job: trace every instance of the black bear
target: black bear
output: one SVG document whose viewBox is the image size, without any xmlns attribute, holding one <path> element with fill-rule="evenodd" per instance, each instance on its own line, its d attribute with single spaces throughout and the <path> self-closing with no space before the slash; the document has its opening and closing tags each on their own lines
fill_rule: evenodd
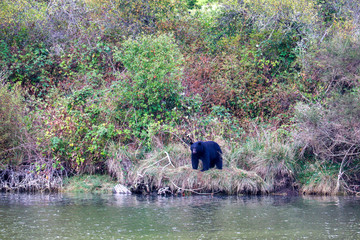
<svg viewBox="0 0 360 240">
<path fill-rule="evenodd" d="M 216 142 L 210 141 L 202 142 L 204 141 L 197 141 L 199 142 L 191 143 L 191 155 L 192 165 L 193 169 L 198 169 L 199 159 L 201 159 L 203 163 L 203 169 L 200 171 L 205 171 L 216 166 L 218 169 L 222 169 L 222 152 L 220 147 Z"/>
</svg>

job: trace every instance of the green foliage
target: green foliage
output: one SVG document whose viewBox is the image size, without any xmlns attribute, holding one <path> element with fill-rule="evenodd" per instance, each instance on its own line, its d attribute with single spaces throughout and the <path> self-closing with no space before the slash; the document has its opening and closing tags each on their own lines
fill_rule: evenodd
<svg viewBox="0 0 360 240">
<path fill-rule="evenodd" d="M 41 33 L 38 32 L 34 26 L 38 23 L 44 20 L 45 16 L 44 11 L 45 13 L 47 5 L 43 2 L 39 1 L 25 0 L 18 0 L 12 1 L 8 0 L 0 1 L 0 19 L 1 23 L 0 34 L 0 38 L 8 43 L 16 44 L 21 47 L 23 47 L 29 43 L 33 43 L 40 37 Z"/>
<path fill-rule="evenodd" d="M 59 64 L 58 74 L 60 79 L 66 79 L 74 81 L 76 83 L 80 77 L 80 84 L 84 83 L 92 86 L 96 88 L 102 85 L 102 80 L 106 80 L 112 76 L 111 50 L 108 44 L 99 40 L 97 40 L 95 45 L 93 46 L 86 44 L 77 45 L 75 41 L 76 46 L 72 48 L 67 50 L 67 52 L 56 58 L 56 59 Z"/>
<path fill-rule="evenodd" d="M 228 144 L 235 142 L 243 140 L 243 136 L 245 131 L 236 117 L 233 116 L 227 109 L 222 106 L 213 106 L 211 111 L 208 115 L 204 115 L 201 113 L 194 114 L 187 118 L 186 124 L 177 127 L 181 136 L 191 136 L 193 141 L 202 140 L 212 140 L 216 139 L 220 141 L 226 140 Z"/>
<path fill-rule="evenodd" d="M 44 113 L 46 117 L 45 125 L 50 126 L 46 132 L 45 139 L 39 139 L 47 144 L 44 145 L 44 151 L 60 161 L 70 168 L 80 172 L 95 172 L 102 171 L 105 159 L 109 156 L 107 149 L 108 141 L 115 140 L 118 134 L 117 130 L 114 124 L 108 121 L 110 112 L 107 103 L 103 90 L 95 90 L 90 87 L 85 87 L 74 92 L 70 97 L 56 96 L 61 98 L 53 102 L 49 102 L 47 109 Z"/>
<path fill-rule="evenodd" d="M 183 59 L 181 54 L 171 35 L 161 35 L 157 37 L 145 36 L 134 40 L 130 39 L 123 43 L 123 51 L 116 51 L 114 56 L 116 61 L 121 61 L 128 71 L 129 78 L 120 80 L 114 87 L 115 94 L 117 94 L 117 106 L 119 113 L 117 120 L 121 122 L 125 121 L 129 121 L 129 126 L 134 130 L 136 135 L 142 138 L 147 139 L 152 136 L 152 132 L 158 131 L 165 121 L 168 126 L 178 121 L 183 99 L 182 95 L 181 74 Z"/>
<path fill-rule="evenodd" d="M 36 95 L 43 96 L 49 88 L 51 84 L 55 84 L 54 83 L 51 78 L 54 73 L 52 65 L 53 65 L 53 60 L 50 58 L 48 49 L 44 45 L 43 43 L 26 45 L 24 48 L 20 48 L 15 45 L 15 46 L 10 47 L 4 40 L 0 40 L 0 61 L 4 68 L 9 71 L 9 75 L 8 80 L 15 83 L 19 82 L 22 85 L 28 87 L 30 91 L 36 94 Z"/>
</svg>

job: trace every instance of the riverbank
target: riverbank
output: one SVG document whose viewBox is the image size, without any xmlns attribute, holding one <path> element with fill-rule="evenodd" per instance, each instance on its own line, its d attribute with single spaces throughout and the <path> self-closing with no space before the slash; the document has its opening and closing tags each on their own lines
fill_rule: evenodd
<svg viewBox="0 0 360 240">
<path fill-rule="evenodd" d="M 151 178 L 146 176 L 147 181 L 140 181 L 133 185 L 123 186 L 130 190 L 132 193 L 145 195 L 149 194 L 168 195 L 198 195 L 211 194 L 234 195 L 265 195 L 269 194 L 282 195 L 297 195 L 298 193 L 295 188 L 290 189 L 286 188 L 273 192 L 267 191 L 265 182 L 256 174 L 247 172 L 239 169 L 238 170 L 224 169 L 222 173 L 218 170 L 211 170 L 205 173 L 184 168 L 182 173 L 178 170 L 171 171 L 165 174 Z M 25 177 L 21 182 L 7 181 L 2 180 L 0 186 L 0 191 L 7 192 L 44 192 L 93 193 L 97 194 L 104 193 L 113 193 L 115 188 L 119 183 L 108 175 L 83 175 L 79 176 L 67 177 L 52 183 L 46 178 L 38 177 L 32 181 L 25 183 Z M 16 173 L 15 176 L 21 176 L 21 173 Z M 189 178 L 181 178 L 180 175 L 186 176 Z"/>
<path fill-rule="evenodd" d="M 330 178 L 326 175 L 319 175 L 317 169 L 301 166 L 302 161 L 297 159 L 295 144 L 264 135 L 260 138 L 250 138 L 243 145 L 226 146 L 222 141 L 224 170 L 213 169 L 203 172 L 192 169 L 190 162 L 191 156 L 188 148 L 185 144 L 175 143 L 160 147 L 155 151 L 147 152 L 146 154 L 135 151 L 125 151 L 121 148 L 112 148 L 112 157 L 106 161 L 106 171 L 101 174 L 72 174 L 64 169 L 58 171 L 49 163 L 23 165 L 16 168 L 10 168 L 0 171 L 0 190 L 11 192 L 77 192 L 100 193 L 111 193 L 116 185 L 120 184 L 128 188 L 131 192 L 139 194 L 183 195 L 210 194 L 239 195 L 296 195 L 300 194 L 323 195 L 355 194 L 343 188 L 335 192 L 336 180 L 336 173 Z"/>
<path fill-rule="evenodd" d="M 5 169 L 0 171 L 0 190 L 10 192 L 72 192 L 109 193 L 113 192 L 116 185 L 120 184 L 134 193 L 143 194 L 180 195 L 213 194 L 236 195 L 332 195 L 357 194 L 344 188 L 336 189 L 337 176 L 336 172 L 325 173 L 322 168 L 316 168 L 317 162 L 311 163 L 307 162 L 303 165 L 304 160 L 298 157 L 296 144 L 273 136 L 271 132 L 254 138 L 250 138 L 241 145 L 226 145 L 223 141 L 219 141 L 223 150 L 223 170 L 213 169 L 203 172 L 191 169 L 191 155 L 187 145 L 180 143 L 172 143 L 166 146 L 162 145 L 158 149 L 144 153 L 139 151 L 126 151 L 122 148 L 109 148 L 113 157 L 107 159 L 104 172 L 100 174 L 74 174 L 64 169 L 57 169 L 49 162 L 42 162 Z"/>
</svg>

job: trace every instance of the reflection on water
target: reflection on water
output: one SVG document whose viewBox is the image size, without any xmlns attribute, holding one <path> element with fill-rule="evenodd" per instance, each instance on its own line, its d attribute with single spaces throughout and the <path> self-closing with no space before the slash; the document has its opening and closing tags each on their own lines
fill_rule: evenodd
<svg viewBox="0 0 360 240">
<path fill-rule="evenodd" d="M 159 197 L 127 195 L 82 195 L 0 194 L 0 239 L 360 239 L 360 198 L 352 197 L 249 197 L 245 196 L 237 197 L 219 197 L 201 196 L 179 197 Z"/>
</svg>

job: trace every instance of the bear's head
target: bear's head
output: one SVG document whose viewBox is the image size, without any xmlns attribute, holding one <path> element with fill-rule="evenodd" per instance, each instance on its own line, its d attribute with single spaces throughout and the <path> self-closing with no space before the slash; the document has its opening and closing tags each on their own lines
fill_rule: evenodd
<svg viewBox="0 0 360 240">
<path fill-rule="evenodd" d="M 199 141 L 194 143 L 191 146 L 191 153 L 194 154 L 202 154 L 204 150 L 203 151 L 204 147 L 201 141 Z"/>
</svg>

